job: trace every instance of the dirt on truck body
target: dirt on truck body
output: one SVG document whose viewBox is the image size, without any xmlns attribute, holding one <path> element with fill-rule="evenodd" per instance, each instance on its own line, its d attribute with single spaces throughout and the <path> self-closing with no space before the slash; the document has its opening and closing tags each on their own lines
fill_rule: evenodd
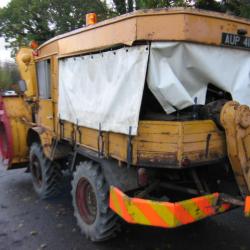
<svg viewBox="0 0 250 250">
<path fill-rule="evenodd" d="M 93 241 L 101 241 L 114 237 L 119 230 L 119 217 L 130 223 L 171 228 L 194 222 L 240 206 L 244 208 L 246 216 L 250 214 L 250 170 L 250 114 L 249 43 L 250 21 L 222 14 L 189 9 L 164 9 L 139 11 L 95 24 L 95 14 L 88 15 L 92 23 L 83 28 L 53 38 L 36 49 L 23 48 L 16 54 L 21 77 L 19 97 L 2 97 L 0 102 L 1 138 L 0 148 L 7 170 L 27 165 L 32 178 L 35 190 L 41 198 L 49 198 L 61 193 L 62 172 L 69 169 L 72 174 L 72 193 L 74 212 L 78 224 L 84 234 Z"/>
</svg>

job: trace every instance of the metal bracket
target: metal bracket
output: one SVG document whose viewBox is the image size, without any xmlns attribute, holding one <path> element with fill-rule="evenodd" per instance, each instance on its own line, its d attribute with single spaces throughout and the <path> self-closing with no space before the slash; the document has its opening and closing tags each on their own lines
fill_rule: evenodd
<svg viewBox="0 0 250 250">
<path fill-rule="evenodd" d="M 104 151 L 103 153 L 104 149 L 104 145 L 103 134 L 101 127 L 101 123 L 99 123 L 99 127 L 98 138 L 97 144 L 98 146 L 98 155 L 99 159 L 101 157 L 103 157 L 104 153 L 103 155 Z"/>
<path fill-rule="evenodd" d="M 132 132 L 132 128 L 130 125 L 129 130 L 128 140 L 127 151 L 127 168 L 131 168 L 130 167 L 132 163 L 132 134 L 131 136 Z"/>
<path fill-rule="evenodd" d="M 63 139 L 64 137 L 64 124 L 63 120 L 60 119 L 60 116 L 59 118 L 60 132 L 60 139 Z"/>
<path fill-rule="evenodd" d="M 79 135 L 79 143 L 81 143 L 82 139 L 82 133 L 80 129 L 79 123 L 78 122 L 78 118 L 77 120 L 76 129 Z M 75 137 L 75 139 L 76 139 L 76 138 Z"/>
<path fill-rule="evenodd" d="M 208 158 L 209 150 L 210 142 L 212 135 L 210 132 L 207 136 L 206 144 L 205 157 Z"/>
<path fill-rule="evenodd" d="M 53 142 L 53 144 L 50 156 L 50 160 L 53 161 L 54 159 L 55 154 L 57 146 L 58 146 L 59 140 L 56 138 Z"/>
<path fill-rule="evenodd" d="M 75 147 L 73 157 L 70 168 L 71 173 L 73 173 L 75 169 L 74 170 L 75 164 L 75 163 L 78 152 L 76 149 L 76 145 Z"/>
</svg>

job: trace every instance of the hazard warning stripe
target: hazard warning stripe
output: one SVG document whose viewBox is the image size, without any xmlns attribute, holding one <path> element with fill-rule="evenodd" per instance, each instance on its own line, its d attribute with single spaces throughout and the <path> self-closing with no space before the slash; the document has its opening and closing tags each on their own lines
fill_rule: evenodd
<svg viewBox="0 0 250 250">
<path fill-rule="evenodd" d="M 160 202 L 148 200 L 137 198 L 130 198 L 127 196 L 116 187 L 110 187 L 110 208 L 125 220 L 129 223 L 147 225 L 156 226 L 166 228 L 171 228 L 191 223 L 230 209 L 230 204 L 223 203 L 219 206 L 217 205 L 219 197 L 218 193 L 203 196 L 179 202 L 174 203 L 168 202 Z M 250 199 L 247 208 L 250 215 Z"/>
<path fill-rule="evenodd" d="M 245 202 L 245 216 L 250 217 L 250 196 L 247 196 Z"/>
<path fill-rule="evenodd" d="M 195 217 L 193 217 L 190 210 L 193 208 L 189 209 L 184 207 L 184 204 L 179 203 L 175 203 L 173 208 L 174 208 L 172 212 L 181 223 L 181 225 L 186 224 L 187 224 L 191 223 L 195 221 Z M 189 206 L 190 206 L 190 204 L 186 204 Z M 172 225 L 173 227 L 176 225 Z"/>
<path fill-rule="evenodd" d="M 156 224 L 157 226 L 164 227 L 169 227 L 168 222 L 163 219 L 165 218 L 160 215 L 163 213 L 158 213 L 156 208 L 159 207 L 155 205 L 154 202 L 142 201 L 141 199 L 137 199 L 134 204 L 136 204 L 136 206 L 140 211 L 140 212 L 144 214 L 144 216 L 148 219 L 149 223 L 148 225 Z"/>
</svg>

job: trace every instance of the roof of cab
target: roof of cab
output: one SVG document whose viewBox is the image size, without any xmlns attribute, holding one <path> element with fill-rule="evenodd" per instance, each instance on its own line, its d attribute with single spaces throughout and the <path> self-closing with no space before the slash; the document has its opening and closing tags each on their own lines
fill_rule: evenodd
<svg viewBox="0 0 250 250">
<path fill-rule="evenodd" d="M 88 26 L 54 37 L 43 44 L 38 48 L 39 52 L 39 58 L 45 57 L 56 53 L 60 57 L 64 57 L 72 55 L 87 53 L 122 45 L 132 46 L 137 41 L 184 41 L 215 45 L 220 45 L 221 41 L 221 34 L 224 32 L 236 34 L 239 29 L 244 29 L 250 35 L 250 21 L 246 19 L 240 18 L 225 14 L 220 13 L 189 8 L 172 8 L 168 9 L 140 10 L 100 22 L 94 25 Z"/>
</svg>

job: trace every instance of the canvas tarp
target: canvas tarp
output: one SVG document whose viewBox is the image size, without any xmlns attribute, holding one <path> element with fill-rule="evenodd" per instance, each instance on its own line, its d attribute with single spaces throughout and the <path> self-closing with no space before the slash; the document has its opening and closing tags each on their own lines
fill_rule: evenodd
<svg viewBox="0 0 250 250">
<path fill-rule="evenodd" d="M 250 51 L 180 42 L 152 42 L 149 54 L 148 46 L 137 46 L 91 55 L 61 59 L 59 63 L 59 103 L 58 107 L 60 118 L 82 126 L 99 129 L 100 124 L 103 131 L 111 131 L 119 133 L 128 134 L 131 126 L 133 135 L 137 134 L 138 121 L 145 80 L 147 79 L 148 86 L 164 109 L 168 113 L 174 112 L 176 109 L 180 110 L 194 104 L 194 99 L 197 98 L 198 104 L 204 104 L 208 85 L 210 83 L 232 94 L 233 99 L 238 101 L 242 104 L 250 105 Z"/>
<path fill-rule="evenodd" d="M 141 102 L 146 75 L 148 56 L 149 52 L 148 47 L 143 45 L 129 48 L 124 48 L 113 51 L 84 56 L 68 58 L 59 61 L 59 96 L 58 111 L 60 119 L 69 121 L 78 125 L 96 129 L 100 126 L 102 131 L 110 131 L 127 134 L 129 133 L 129 127 L 131 127 L 131 134 L 135 135 L 137 132 L 138 121 Z"/>
<path fill-rule="evenodd" d="M 149 87 L 164 109 L 168 113 L 185 108 L 193 104 L 196 96 L 199 104 L 204 104 L 207 90 L 207 85 L 210 83 L 221 89 L 230 93 L 234 100 L 238 101 L 242 104 L 250 105 L 250 52 L 245 50 L 240 50 L 232 48 L 227 48 L 179 42 L 156 42 L 151 45 L 148 73 L 147 79 Z"/>
</svg>

